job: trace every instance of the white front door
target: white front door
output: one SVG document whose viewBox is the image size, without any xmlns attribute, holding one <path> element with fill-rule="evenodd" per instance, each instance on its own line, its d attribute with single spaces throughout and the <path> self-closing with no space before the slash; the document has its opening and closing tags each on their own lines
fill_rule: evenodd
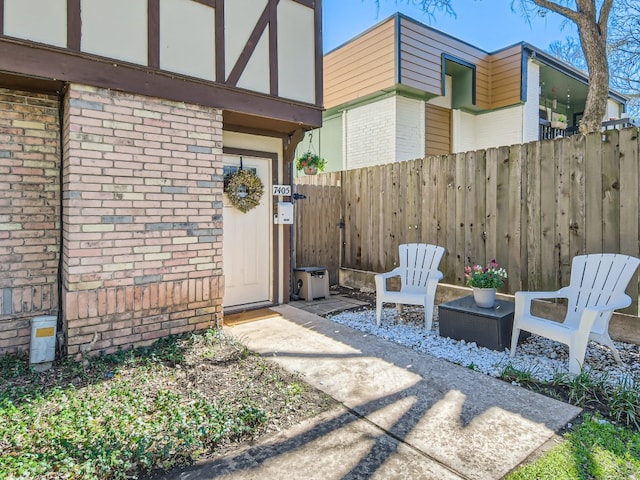
<svg viewBox="0 0 640 480">
<path fill-rule="evenodd" d="M 256 173 L 264 185 L 264 191 L 259 205 L 244 214 L 230 203 L 228 196 L 224 193 L 223 206 L 223 268 L 225 279 L 225 291 L 223 301 L 224 308 L 272 302 L 272 241 L 272 220 L 271 159 L 224 154 L 224 176 L 239 169 L 242 162 L 242 168 Z"/>
</svg>

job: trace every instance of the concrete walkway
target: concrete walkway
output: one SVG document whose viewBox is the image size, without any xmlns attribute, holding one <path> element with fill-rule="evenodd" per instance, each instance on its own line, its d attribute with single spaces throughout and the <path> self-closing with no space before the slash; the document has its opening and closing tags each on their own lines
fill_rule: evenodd
<svg viewBox="0 0 640 480">
<path fill-rule="evenodd" d="M 555 433 L 581 412 L 577 408 L 434 357 L 428 356 L 335 323 L 311 313 L 286 305 L 273 307 L 281 316 L 230 327 L 226 329 L 250 349 L 274 360 L 288 371 L 300 373 L 306 382 L 322 390 L 340 402 L 341 406 L 225 458 L 182 472 L 176 479 L 316 479 L 320 480 L 347 479 L 500 479 L 530 456 L 557 439 Z"/>
<path fill-rule="evenodd" d="M 369 303 L 342 295 L 336 294 L 332 294 L 327 298 L 316 299 L 312 301 L 307 301 L 301 300 L 291 301 L 289 305 L 303 311 L 317 315 L 324 316 L 330 313 L 337 312 L 367 305 L 371 305 Z"/>
</svg>

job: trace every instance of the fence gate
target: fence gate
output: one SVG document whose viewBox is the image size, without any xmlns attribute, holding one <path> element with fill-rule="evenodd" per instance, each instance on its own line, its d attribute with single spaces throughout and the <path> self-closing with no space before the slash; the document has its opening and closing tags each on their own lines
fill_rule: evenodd
<svg viewBox="0 0 640 480">
<path fill-rule="evenodd" d="M 342 255 L 341 250 L 343 229 L 342 208 L 342 190 L 340 186 L 341 172 L 298 178 L 296 182 L 296 192 L 307 198 L 295 201 L 295 250 L 294 255 L 296 267 L 322 266 L 328 268 L 330 285 L 338 284 L 338 276 Z"/>
</svg>

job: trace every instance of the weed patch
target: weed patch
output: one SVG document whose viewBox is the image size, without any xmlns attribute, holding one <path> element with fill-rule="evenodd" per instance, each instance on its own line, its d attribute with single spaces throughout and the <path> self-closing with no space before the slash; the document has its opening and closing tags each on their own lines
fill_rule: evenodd
<svg viewBox="0 0 640 480">
<path fill-rule="evenodd" d="M 157 469 L 165 470 L 199 461 L 263 434 L 285 428 L 329 407 L 331 399 L 257 356 L 250 354 L 246 348 L 217 331 L 162 339 L 152 346 L 88 359 L 81 363 L 65 361 L 46 372 L 38 373 L 28 368 L 27 358 L 6 356 L 0 359 L 0 478 L 103 478 L 126 479 Z"/>
</svg>

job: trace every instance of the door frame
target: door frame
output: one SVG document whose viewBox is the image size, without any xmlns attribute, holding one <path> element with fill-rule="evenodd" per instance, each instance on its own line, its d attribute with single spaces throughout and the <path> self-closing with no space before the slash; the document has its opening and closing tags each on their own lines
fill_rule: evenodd
<svg viewBox="0 0 640 480">
<path fill-rule="evenodd" d="M 279 255 L 280 240 L 278 234 L 278 225 L 273 223 L 274 214 L 277 207 L 276 202 L 272 200 L 272 211 L 269 220 L 272 226 L 272 251 L 271 255 L 272 259 L 271 266 L 272 275 L 271 282 L 271 304 L 276 305 L 280 294 L 279 273 L 279 264 L 280 260 Z M 278 184 L 278 154 L 274 152 L 261 151 L 229 147 L 223 147 L 223 154 L 262 158 L 269 159 L 271 164 L 271 181 L 272 185 Z M 272 195 L 272 191 L 265 191 L 263 195 Z M 224 214 L 223 216 L 223 236 L 224 234 Z M 234 310 L 233 306 L 230 310 Z"/>
</svg>

